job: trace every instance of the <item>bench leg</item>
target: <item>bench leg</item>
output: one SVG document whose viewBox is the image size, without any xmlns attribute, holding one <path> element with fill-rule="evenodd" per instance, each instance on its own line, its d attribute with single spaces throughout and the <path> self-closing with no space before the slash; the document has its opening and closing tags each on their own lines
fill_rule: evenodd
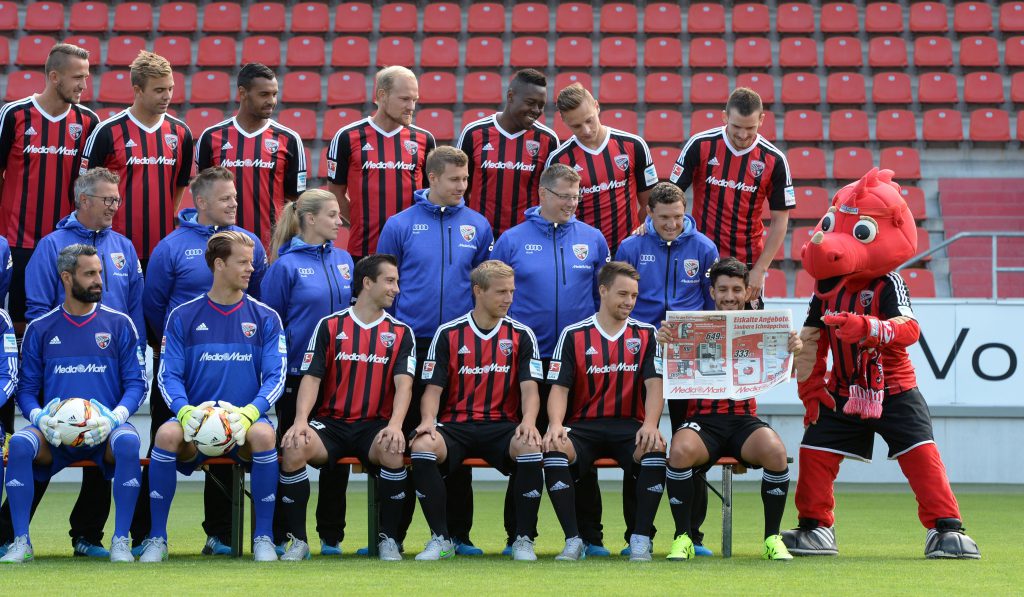
<svg viewBox="0 0 1024 597">
<path fill-rule="evenodd" d="M 378 549 L 379 533 L 379 512 L 377 492 L 377 479 L 374 475 L 367 473 L 367 512 L 368 518 L 367 522 L 368 530 L 368 555 L 374 558 L 378 557 L 379 553 Z"/>
<path fill-rule="evenodd" d="M 733 495 L 733 465 L 723 465 L 722 470 L 722 552 L 723 558 L 731 558 L 732 552 L 732 517 Z"/>
<path fill-rule="evenodd" d="M 236 558 L 241 556 L 243 552 L 243 540 L 245 525 L 245 471 L 241 465 L 235 464 L 232 469 L 231 503 L 232 507 L 231 522 L 231 542 L 232 548 L 231 555 Z"/>
</svg>

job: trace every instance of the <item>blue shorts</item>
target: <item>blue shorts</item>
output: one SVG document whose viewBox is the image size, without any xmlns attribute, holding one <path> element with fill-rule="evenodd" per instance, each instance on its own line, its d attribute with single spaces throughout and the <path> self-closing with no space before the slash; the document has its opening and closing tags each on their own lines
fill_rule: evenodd
<svg viewBox="0 0 1024 597">
<path fill-rule="evenodd" d="M 34 465 L 33 470 L 35 481 L 47 481 L 54 475 L 74 462 L 83 461 L 92 461 L 98 466 L 105 479 L 112 480 L 116 464 L 105 462 L 105 456 L 108 445 L 120 434 L 128 432 L 138 435 L 137 431 L 132 424 L 126 422 L 116 428 L 106 442 L 92 447 L 75 447 L 61 446 L 57 447 L 47 444 L 52 455 L 52 463 L 48 465 Z"/>
<path fill-rule="evenodd" d="M 197 450 L 196 456 L 187 461 L 183 461 L 179 459 L 176 462 L 176 468 L 178 472 L 186 476 L 190 476 L 194 472 L 202 467 L 203 463 L 212 458 L 230 458 L 236 462 L 245 466 L 247 471 L 251 469 L 251 461 L 242 458 L 239 453 L 241 448 L 237 445 L 229 451 L 217 457 L 208 456 Z M 270 425 L 273 429 L 273 424 L 266 416 L 262 416 L 254 423 L 264 423 Z M 176 417 L 168 420 L 177 422 Z"/>
</svg>

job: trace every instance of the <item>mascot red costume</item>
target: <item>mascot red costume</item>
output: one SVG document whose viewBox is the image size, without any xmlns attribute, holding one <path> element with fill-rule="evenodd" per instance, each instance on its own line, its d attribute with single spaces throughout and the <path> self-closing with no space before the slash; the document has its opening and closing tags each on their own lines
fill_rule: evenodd
<svg viewBox="0 0 1024 597">
<path fill-rule="evenodd" d="M 817 282 L 801 337 L 805 345 L 797 363 L 799 396 L 805 407 L 805 431 L 799 455 L 800 468 L 795 500 L 799 515 L 799 527 L 782 534 L 788 549 L 793 555 L 838 555 L 834 529 L 834 483 L 843 458 L 870 461 L 876 432 L 888 445 L 888 458 L 897 460 L 916 497 L 920 521 L 927 530 L 924 554 L 929 558 L 980 558 L 977 546 L 963 531 L 959 510 L 934 441 L 929 411 L 919 390 L 906 348 L 917 341 L 921 330 L 912 310 L 906 285 L 895 268 L 917 254 L 916 225 L 890 171 L 874 169 L 857 182 L 840 189 L 809 242 L 802 249 L 802 266 Z M 833 368 L 826 375 L 828 351 L 832 353 Z"/>
</svg>

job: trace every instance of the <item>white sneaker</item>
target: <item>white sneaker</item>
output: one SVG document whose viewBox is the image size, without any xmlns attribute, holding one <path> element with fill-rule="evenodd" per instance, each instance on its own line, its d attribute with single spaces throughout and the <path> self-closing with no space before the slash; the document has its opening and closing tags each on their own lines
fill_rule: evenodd
<svg viewBox="0 0 1024 597">
<path fill-rule="evenodd" d="M 143 550 L 142 554 L 139 559 L 139 562 L 146 563 L 154 563 L 168 561 L 168 547 L 165 539 L 158 537 L 152 537 L 144 540 L 142 544 Z"/>
<path fill-rule="evenodd" d="M 402 561 L 403 557 L 400 549 L 396 541 L 392 538 L 388 537 L 383 534 L 379 534 L 380 540 L 378 546 L 378 556 L 380 561 Z"/>
<path fill-rule="evenodd" d="M 276 547 L 271 537 L 265 536 L 260 536 L 253 539 L 253 547 L 254 561 L 260 562 L 278 561 L 278 556 L 276 552 Z M 308 544 L 306 547 L 308 553 Z"/>
<path fill-rule="evenodd" d="M 299 539 L 289 533 L 288 536 L 291 540 L 291 544 L 280 558 L 283 561 L 300 561 L 310 559 L 311 555 L 309 544 L 305 541 Z"/>
<path fill-rule="evenodd" d="M 566 539 L 565 547 L 561 553 L 555 557 L 555 561 L 577 561 L 584 558 L 584 542 L 579 536 Z"/>
<path fill-rule="evenodd" d="M 131 550 L 131 540 L 127 537 L 113 537 L 110 550 L 110 562 L 136 562 Z"/>
<path fill-rule="evenodd" d="M 22 535 L 15 538 L 13 542 L 9 544 L 6 554 L 0 559 L 0 563 L 11 563 L 18 564 L 30 562 L 34 559 L 33 549 L 30 543 L 27 535 Z"/>
<path fill-rule="evenodd" d="M 518 536 L 512 546 L 513 561 L 536 561 L 537 557 L 534 550 L 534 542 L 528 536 Z"/>
<path fill-rule="evenodd" d="M 630 561 L 652 561 L 651 549 L 652 543 L 650 537 L 634 534 L 630 536 Z"/>
<path fill-rule="evenodd" d="M 424 550 L 414 558 L 419 561 L 432 561 L 442 559 L 449 559 L 455 556 L 455 549 L 452 541 L 437 535 L 432 535 L 431 539 L 426 545 Z"/>
</svg>

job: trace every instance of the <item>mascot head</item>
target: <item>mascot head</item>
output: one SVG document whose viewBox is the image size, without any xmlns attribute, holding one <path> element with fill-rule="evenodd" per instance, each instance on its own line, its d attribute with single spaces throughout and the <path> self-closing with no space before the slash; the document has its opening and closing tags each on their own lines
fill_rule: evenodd
<svg viewBox="0 0 1024 597">
<path fill-rule="evenodd" d="M 802 264 L 809 275 L 817 281 L 815 293 L 824 298 L 844 286 L 852 290 L 859 290 L 870 281 L 892 271 L 917 253 L 917 231 L 915 222 L 897 184 L 892 181 L 893 171 L 874 168 L 857 182 L 848 185 L 837 192 L 829 209 L 817 226 L 814 235 L 802 248 Z"/>
</svg>

